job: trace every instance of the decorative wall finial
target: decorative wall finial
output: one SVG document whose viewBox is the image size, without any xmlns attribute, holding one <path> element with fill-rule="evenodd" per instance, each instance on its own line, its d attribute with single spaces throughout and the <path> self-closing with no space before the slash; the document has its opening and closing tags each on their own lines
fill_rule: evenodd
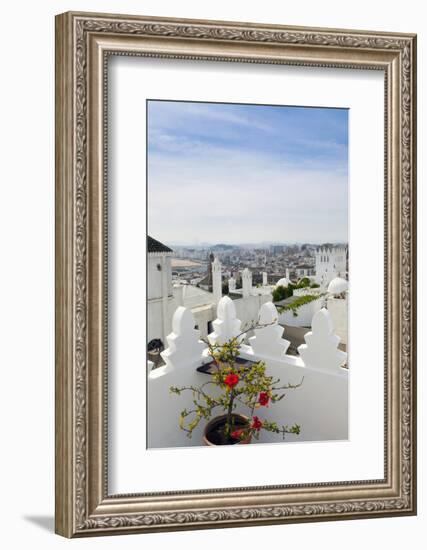
<svg viewBox="0 0 427 550">
<path fill-rule="evenodd" d="M 223 296 L 219 301 L 217 309 L 217 319 L 212 323 L 214 330 L 208 337 L 210 343 L 222 345 L 226 342 L 240 334 L 241 330 L 241 321 L 237 318 L 235 306 L 232 299 L 227 296 Z M 243 334 L 239 340 L 243 340 L 244 336 Z"/>
<path fill-rule="evenodd" d="M 167 336 L 168 348 L 160 353 L 165 362 L 168 370 L 175 368 L 191 368 L 196 364 L 200 363 L 202 351 L 207 347 L 199 338 L 201 333 L 195 329 L 195 323 L 193 315 L 189 309 L 179 306 L 174 313 L 172 323 L 172 332 Z"/>
<path fill-rule="evenodd" d="M 347 360 L 347 353 L 337 348 L 341 338 L 334 334 L 333 326 L 331 316 L 328 310 L 323 308 L 313 316 L 312 325 L 312 330 L 305 335 L 306 344 L 303 344 L 298 347 L 298 351 L 302 359 L 307 367 L 318 368 L 331 371 L 337 370 Z"/>
<path fill-rule="evenodd" d="M 261 306 L 259 314 L 259 325 L 267 325 L 262 328 L 258 328 L 254 330 L 255 335 L 248 340 L 255 354 L 273 358 L 281 358 L 286 352 L 290 344 L 290 342 L 282 338 L 284 330 L 278 323 L 278 313 L 276 308 L 272 302 L 267 302 Z"/>
</svg>

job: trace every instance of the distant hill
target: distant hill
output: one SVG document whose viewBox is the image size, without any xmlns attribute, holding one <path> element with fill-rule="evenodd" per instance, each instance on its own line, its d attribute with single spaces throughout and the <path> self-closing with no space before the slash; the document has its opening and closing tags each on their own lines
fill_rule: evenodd
<svg viewBox="0 0 427 550">
<path fill-rule="evenodd" d="M 213 246 L 212 245 L 211 250 L 231 250 L 235 248 L 235 246 L 233 245 L 221 244 L 217 244 Z"/>
</svg>

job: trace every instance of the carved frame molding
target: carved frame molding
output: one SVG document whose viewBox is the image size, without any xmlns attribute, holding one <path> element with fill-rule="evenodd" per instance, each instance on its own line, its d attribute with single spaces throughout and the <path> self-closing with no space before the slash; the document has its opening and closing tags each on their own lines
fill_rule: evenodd
<svg viewBox="0 0 427 550">
<path fill-rule="evenodd" d="M 412 514 L 416 513 L 416 337 L 415 326 L 416 304 L 415 130 L 416 108 L 416 39 L 415 35 L 324 29 L 313 29 L 226 22 L 200 21 L 68 12 L 56 17 L 56 412 L 56 532 L 67 537 L 134 532 L 159 531 Z M 302 66 L 364 68 L 385 72 L 386 272 L 385 459 L 385 479 L 378 480 L 286 486 L 108 496 L 106 473 L 107 464 L 106 341 L 106 227 L 106 136 L 107 60 L 109 55 L 131 55 L 254 63 L 294 64 Z"/>
</svg>

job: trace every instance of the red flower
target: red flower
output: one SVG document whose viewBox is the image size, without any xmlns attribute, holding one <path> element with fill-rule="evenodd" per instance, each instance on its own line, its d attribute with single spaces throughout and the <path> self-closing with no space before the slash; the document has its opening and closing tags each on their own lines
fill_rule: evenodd
<svg viewBox="0 0 427 550">
<path fill-rule="evenodd" d="M 261 429 L 263 423 L 262 422 L 257 416 L 254 416 L 252 420 L 252 424 L 251 427 L 256 430 L 260 430 L 260 427 Z"/>
<path fill-rule="evenodd" d="M 239 377 L 237 374 L 231 373 L 225 377 L 224 382 L 228 387 L 229 389 L 233 389 L 237 384 L 239 381 Z"/>
<path fill-rule="evenodd" d="M 243 430 L 235 430 L 231 433 L 231 437 L 234 439 L 241 439 L 242 433 L 243 435 Z"/>
<path fill-rule="evenodd" d="M 261 406 L 267 406 L 270 398 L 267 392 L 260 392 L 259 397 L 259 402 Z"/>
</svg>

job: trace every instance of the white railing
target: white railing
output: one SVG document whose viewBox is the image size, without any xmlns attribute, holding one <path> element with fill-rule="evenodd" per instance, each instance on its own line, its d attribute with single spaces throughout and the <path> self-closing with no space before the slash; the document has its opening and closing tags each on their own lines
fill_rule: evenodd
<svg viewBox="0 0 427 550">
<path fill-rule="evenodd" d="M 268 375 L 279 378 L 282 384 L 297 384 L 304 380 L 299 388 L 288 391 L 284 399 L 259 410 L 259 415 L 266 419 L 289 425 L 296 423 L 301 425 L 301 435 L 287 435 L 286 441 L 308 441 L 345 440 L 348 436 L 348 370 L 341 366 L 346 362 L 347 354 L 338 349 L 339 337 L 334 334 L 330 314 L 325 308 L 314 314 L 312 321 L 312 330 L 305 335 L 306 343 L 298 347 L 299 356 L 286 355 L 289 343 L 283 336 L 284 329 L 278 323 L 279 316 L 274 305 L 270 302 L 262 305 L 259 312 L 259 323 L 266 326 L 254 330 L 254 335 L 248 339 L 248 344 L 241 343 L 240 356 L 246 360 L 265 361 Z M 207 381 L 209 375 L 197 372 L 196 367 L 210 361 L 206 344 L 199 340 L 199 331 L 194 329 L 194 320 L 190 310 L 179 306 L 173 316 L 173 331 L 167 338 L 169 348 L 161 353 L 166 365 L 149 371 L 148 378 L 148 446 L 153 448 L 201 445 L 202 421 L 190 440 L 178 425 L 180 411 L 193 405 L 191 392 L 185 392 L 178 396 L 169 392 L 170 386 L 181 386 L 198 385 Z M 222 343 L 239 334 L 243 331 L 232 300 L 225 295 L 218 304 L 218 317 L 213 323 L 214 332 L 209 335 L 210 342 Z M 281 437 L 261 430 L 260 442 L 281 442 Z M 247 413 L 244 409 L 236 412 Z"/>
</svg>

